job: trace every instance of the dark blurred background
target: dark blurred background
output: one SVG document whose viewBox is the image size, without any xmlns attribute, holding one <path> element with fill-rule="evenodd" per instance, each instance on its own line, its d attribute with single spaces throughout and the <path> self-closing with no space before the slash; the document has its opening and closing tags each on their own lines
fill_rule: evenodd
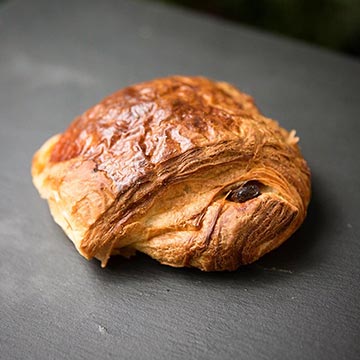
<svg viewBox="0 0 360 360">
<path fill-rule="evenodd" d="M 348 54 L 353 56 L 360 57 L 360 0 L 241 0 L 146 0 L 155 1 L 191 8 L 199 11 L 271 32 L 302 40 Z"/>
<path fill-rule="evenodd" d="M 145 0 L 155 2 L 160 2 L 193 9 L 197 11 L 209 14 L 270 32 L 299 39 L 360 58 L 360 0 L 234 0 Z M 16 0 L 0 0 L 0 7 L 7 2 Z"/>
</svg>

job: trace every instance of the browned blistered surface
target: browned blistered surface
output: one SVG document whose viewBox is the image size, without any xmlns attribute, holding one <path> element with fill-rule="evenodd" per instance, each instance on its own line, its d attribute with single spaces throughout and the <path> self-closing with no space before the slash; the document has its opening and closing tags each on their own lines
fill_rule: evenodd
<svg viewBox="0 0 360 360">
<path fill-rule="evenodd" d="M 277 123 L 261 115 L 250 97 L 226 83 L 214 82 L 204 78 L 174 76 L 132 86 L 114 93 L 74 120 L 66 131 L 49 139 L 34 156 L 32 171 L 34 182 L 41 195 L 47 199 L 53 216 L 86 258 L 99 258 L 104 266 L 111 254 L 131 255 L 136 251 L 143 251 L 163 263 L 175 266 L 193 266 L 205 270 L 235 270 L 239 265 L 252 262 L 287 239 L 302 224 L 310 196 L 310 172 L 300 153 L 295 135 L 279 127 Z M 238 197 L 228 195 L 250 182 L 258 184 L 261 194 L 240 203 L 235 201 Z"/>
</svg>

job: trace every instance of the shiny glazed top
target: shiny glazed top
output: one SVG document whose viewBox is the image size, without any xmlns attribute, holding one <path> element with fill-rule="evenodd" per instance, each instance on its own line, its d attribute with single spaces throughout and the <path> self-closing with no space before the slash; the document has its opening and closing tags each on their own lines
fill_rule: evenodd
<svg viewBox="0 0 360 360">
<path fill-rule="evenodd" d="M 109 96 L 77 118 L 62 135 L 53 149 L 50 159 L 52 163 L 60 162 L 79 157 L 82 161 L 88 159 L 97 164 L 93 171 L 104 171 L 115 183 L 120 191 L 124 191 L 130 186 L 142 180 L 151 172 L 157 171 L 158 166 L 187 153 L 193 158 L 212 159 L 217 153 L 236 152 L 237 157 L 253 163 L 258 160 L 263 164 L 267 163 L 279 173 L 283 171 L 285 176 L 289 175 L 287 180 L 300 190 L 307 186 L 297 176 L 280 166 L 280 158 L 287 160 L 290 167 L 296 166 L 300 172 L 308 172 L 306 164 L 302 159 L 294 137 L 271 120 L 260 115 L 251 97 L 237 90 L 227 83 L 215 82 L 205 78 L 173 76 L 168 78 L 158 79 L 128 87 Z M 196 155 L 197 150 L 202 151 L 202 155 Z"/>
</svg>

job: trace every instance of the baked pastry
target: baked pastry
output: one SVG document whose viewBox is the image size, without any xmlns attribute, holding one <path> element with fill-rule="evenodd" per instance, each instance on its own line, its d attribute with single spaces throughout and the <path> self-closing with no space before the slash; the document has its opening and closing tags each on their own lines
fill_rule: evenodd
<svg viewBox="0 0 360 360">
<path fill-rule="evenodd" d="M 104 267 L 111 255 L 131 256 L 138 250 L 165 264 L 177 267 L 190 266 L 206 271 L 221 270 L 236 270 L 240 265 L 251 263 L 286 240 L 303 223 L 310 196 L 310 173 L 297 145 L 298 139 L 293 131 L 287 132 L 274 121 L 262 116 L 251 98 L 225 82 L 216 82 L 200 77 L 173 76 L 130 86 L 111 95 L 75 119 L 66 131 L 49 139 L 34 156 L 32 166 L 33 182 L 43 198 L 47 198 L 53 218 L 60 225 L 82 255 L 88 259 L 97 258 Z"/>
</svg>

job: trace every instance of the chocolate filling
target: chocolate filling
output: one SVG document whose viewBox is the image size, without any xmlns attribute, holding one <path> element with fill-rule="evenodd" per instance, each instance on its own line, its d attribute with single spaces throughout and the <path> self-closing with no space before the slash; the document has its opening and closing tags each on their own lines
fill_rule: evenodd
<svg viewBox="0 0 360 360">
<path fill-rule="evenodd" d="M 259 182 L 255 181 L 249 181 L 240 187 L 231 191 L 229 195 L 228 195 L 226 199 L 230 201 L 241 203 L 245 202 L 258 196 L 262 194 L 260 188 L 261 184 Z"/>
</svg>

